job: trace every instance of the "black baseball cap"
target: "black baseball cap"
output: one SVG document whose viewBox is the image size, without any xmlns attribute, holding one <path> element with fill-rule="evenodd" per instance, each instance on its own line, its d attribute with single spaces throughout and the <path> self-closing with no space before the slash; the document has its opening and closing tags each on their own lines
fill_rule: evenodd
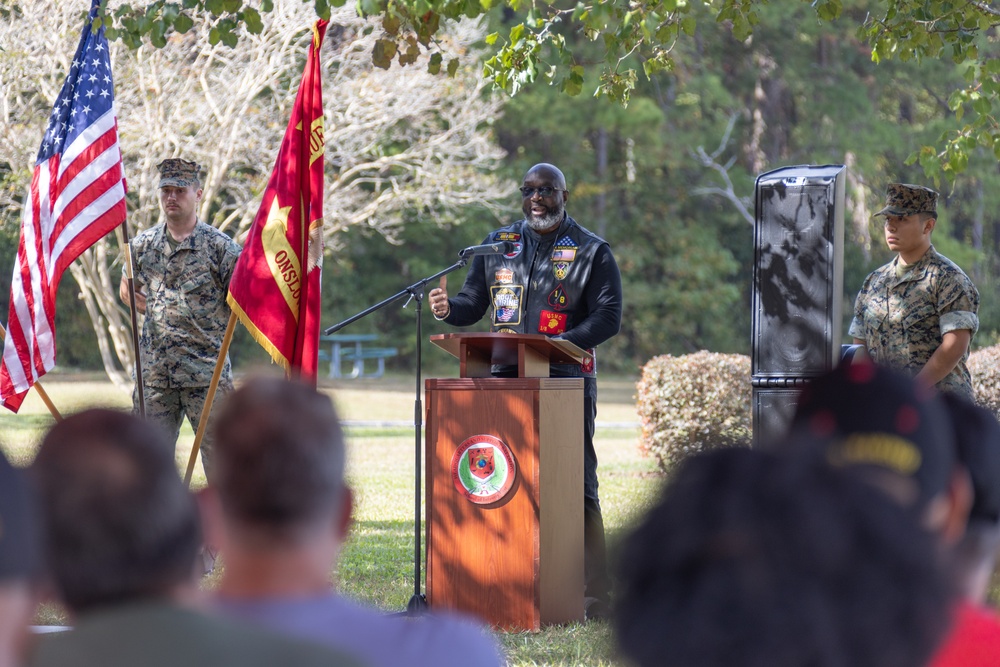
<svg viewBox="0 0 1000 667">
<path fill-rule="evenodd" d="M 844 364 L 810 382 L 801 393 L 790 430 L 798 443 L 815 448 L 827 462 L 838 467 L 855 465 L 885 470 L 915 482 L 919 507 L 946 489 L 957 459 L 955 438 L 948 409 L 935 390 L 895 371 L 869 363 Z"/>
</svg>

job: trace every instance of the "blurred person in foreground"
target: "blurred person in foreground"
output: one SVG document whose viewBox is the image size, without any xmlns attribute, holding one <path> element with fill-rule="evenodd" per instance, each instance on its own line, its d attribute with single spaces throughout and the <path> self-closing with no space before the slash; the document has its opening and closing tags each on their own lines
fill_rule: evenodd
<svg viewBox="0 0 1000 667">
<path fill-rule="evenodd" d="M 623 544 L 619 562 L 619 598 L 614 620 L 619 651 L 640 667 L 916 667 L 924 665 L 946 630 L 951 592 L 931 538 L 912 514 L 870 484 L 812 459 L 739 448 L 724 448 L 695 455 L 681 464 L 657 503 Z"/>
<path fill-rule="evenodd" d="M 951 551 L 955 575 L 963 597 L 957 606 L 954 629 L 932 663 L 933 667 L 971 667 L 1000 664 L 1000 618 L 994 610 L 984 606 L 1000 548 L 1000 425 L 992 412 L 957 395 L 945 394 L 943 398 L 950 411 L 956 438 L 958 457 L 968 471 L 972 482 L 973 498 L 965 531 Z"/>
<path fill-rule="evenodd" d="M 201 538 L 196 502 L 176 473 L 172 442 L 159 426 L 123 412 L 96 409 L 84 411 L 56 423 L 46 435 L 30 470 L 39 491 L 46 537 L 46 549 L 55 591 L 70 613 L 73 629 L 44 636 L 38 643 L 30 664 L 39 667 L 175 667 L 324 666 L 360 664 L 320 646 L 297 642 L 200 611 L 195 561 Z"/>
<path fill-rule="evenodd" d="M 261 377 L 250 379 L 223 401 L 215 424 L 216 466 L 210 485 L 202 494 L 202 505 L 213 543 L 219 546 L 224 568 L 215 603 L 218 611 L 292 635 L 334 646 L 376 667 L 404 665 L 494 667 L 503 663 L 496 645 L 480 626 L 455 615 L 412 618 L 393 616 L 360 605 L 337 593 L 330 579 L 348 531 L 352 509 L 352 494 L 344 479 L 346 448 L 343 433 L 330 397 L 302 383 Z"/>
<path fill-rule="evenodd" d="M 23 664 L 30 644 L 30 627 L 38 602 L 38 582 L 42 567 L 41 535 L 38 526 L 39 521 L 37 500 L 22 471 L 13 467 L 0 452 L 0 667 L 16 667 Z"/>
<path fill-rule="evenodd" d="M 1000 664 L 1000 621 L 995 613 L 980 606 L 994 562 L 1000 504 L 997 487 L 1000 448 L 995 417 L 958 396 L 942 396 L 918 381 L 869 364 L 842 367 L 812 382 L 802 393 L 792 429 L 806 437 L 805 446 L 812 446 L 829 463 L 855 472 L 884 490 L 918 517 L 937 539 L 938 548 L 958 595 L 949 608 L 951 615 L 950 633 L 932 662 L 932 667 L 975 667 Z"/>
</svg>

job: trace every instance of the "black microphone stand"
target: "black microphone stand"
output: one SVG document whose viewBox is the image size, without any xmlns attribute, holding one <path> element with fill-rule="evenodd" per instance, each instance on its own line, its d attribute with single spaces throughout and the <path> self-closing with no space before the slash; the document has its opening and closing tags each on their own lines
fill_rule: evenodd
<svg viewBox="0 0 1000 667">
<path fill-rule="evenodd" d="M 419 281 L 405 288 L 396 294 L 326 329 L 323 335 L 329 335 L 362 318 L 406 296 L 409 297 L 404 307 L 412 300 L 416 303 L 415 316 L 415 331 L 416 339 L 415 354 L 416 375 L 414 413 L 415 466 L 414 539 L 414 592 L 407 605 L 407 615 L 417 616 L 427 609 L 426 597 L 421 591 L 421 493 L 422 463 L 421 459 L 422 447 L 422 390 L 421 369 L 422 357 L 421 353 L 422 341 L 422 304 L 425 287 L 429 282 L 465 266 L 472 255 L 462 251 L 458 262 L 441 271 Z"/>
</svg>

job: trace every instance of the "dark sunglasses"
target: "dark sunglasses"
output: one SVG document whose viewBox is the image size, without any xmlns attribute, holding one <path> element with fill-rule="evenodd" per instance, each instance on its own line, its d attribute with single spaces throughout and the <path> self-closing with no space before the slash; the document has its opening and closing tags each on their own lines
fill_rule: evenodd
<svg viewBox="0 0 1000 667">
<path fill-rule="evenodd" d="M 548 186 L 536 188 L 526 186 L 519 188 L 523 198 L 531 198 L 536 192 L 543 198 L 551 197 L 556 192 L 564 192 L 566 191 Z"/>
</svg>

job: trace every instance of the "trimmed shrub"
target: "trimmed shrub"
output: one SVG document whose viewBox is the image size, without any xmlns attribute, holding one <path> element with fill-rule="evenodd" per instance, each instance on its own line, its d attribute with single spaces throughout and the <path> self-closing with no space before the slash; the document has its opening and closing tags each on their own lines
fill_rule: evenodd
<svg viewBox="0 0 1000 667">
<path fill-rule="evenodd" d="M 661 469 L 667 471 L 688 455 L 717 447 L 749 444 L 751 437 L 751 403 L 750 358 L 745 355 L 702 352 L 677 357 L 665 354 L 647 361 L 637 386 L 638 410 L 642 428 L 640 446 L 645 452 L 655 456 Z"/>
<path fill-rule="evenodd" d="M 1000 344 L 974 351 L 969 355 L 968 367 L 972 376 L 975 399 L 978 404 L 990 410 L 1000 418 Z"/>
</svg>

